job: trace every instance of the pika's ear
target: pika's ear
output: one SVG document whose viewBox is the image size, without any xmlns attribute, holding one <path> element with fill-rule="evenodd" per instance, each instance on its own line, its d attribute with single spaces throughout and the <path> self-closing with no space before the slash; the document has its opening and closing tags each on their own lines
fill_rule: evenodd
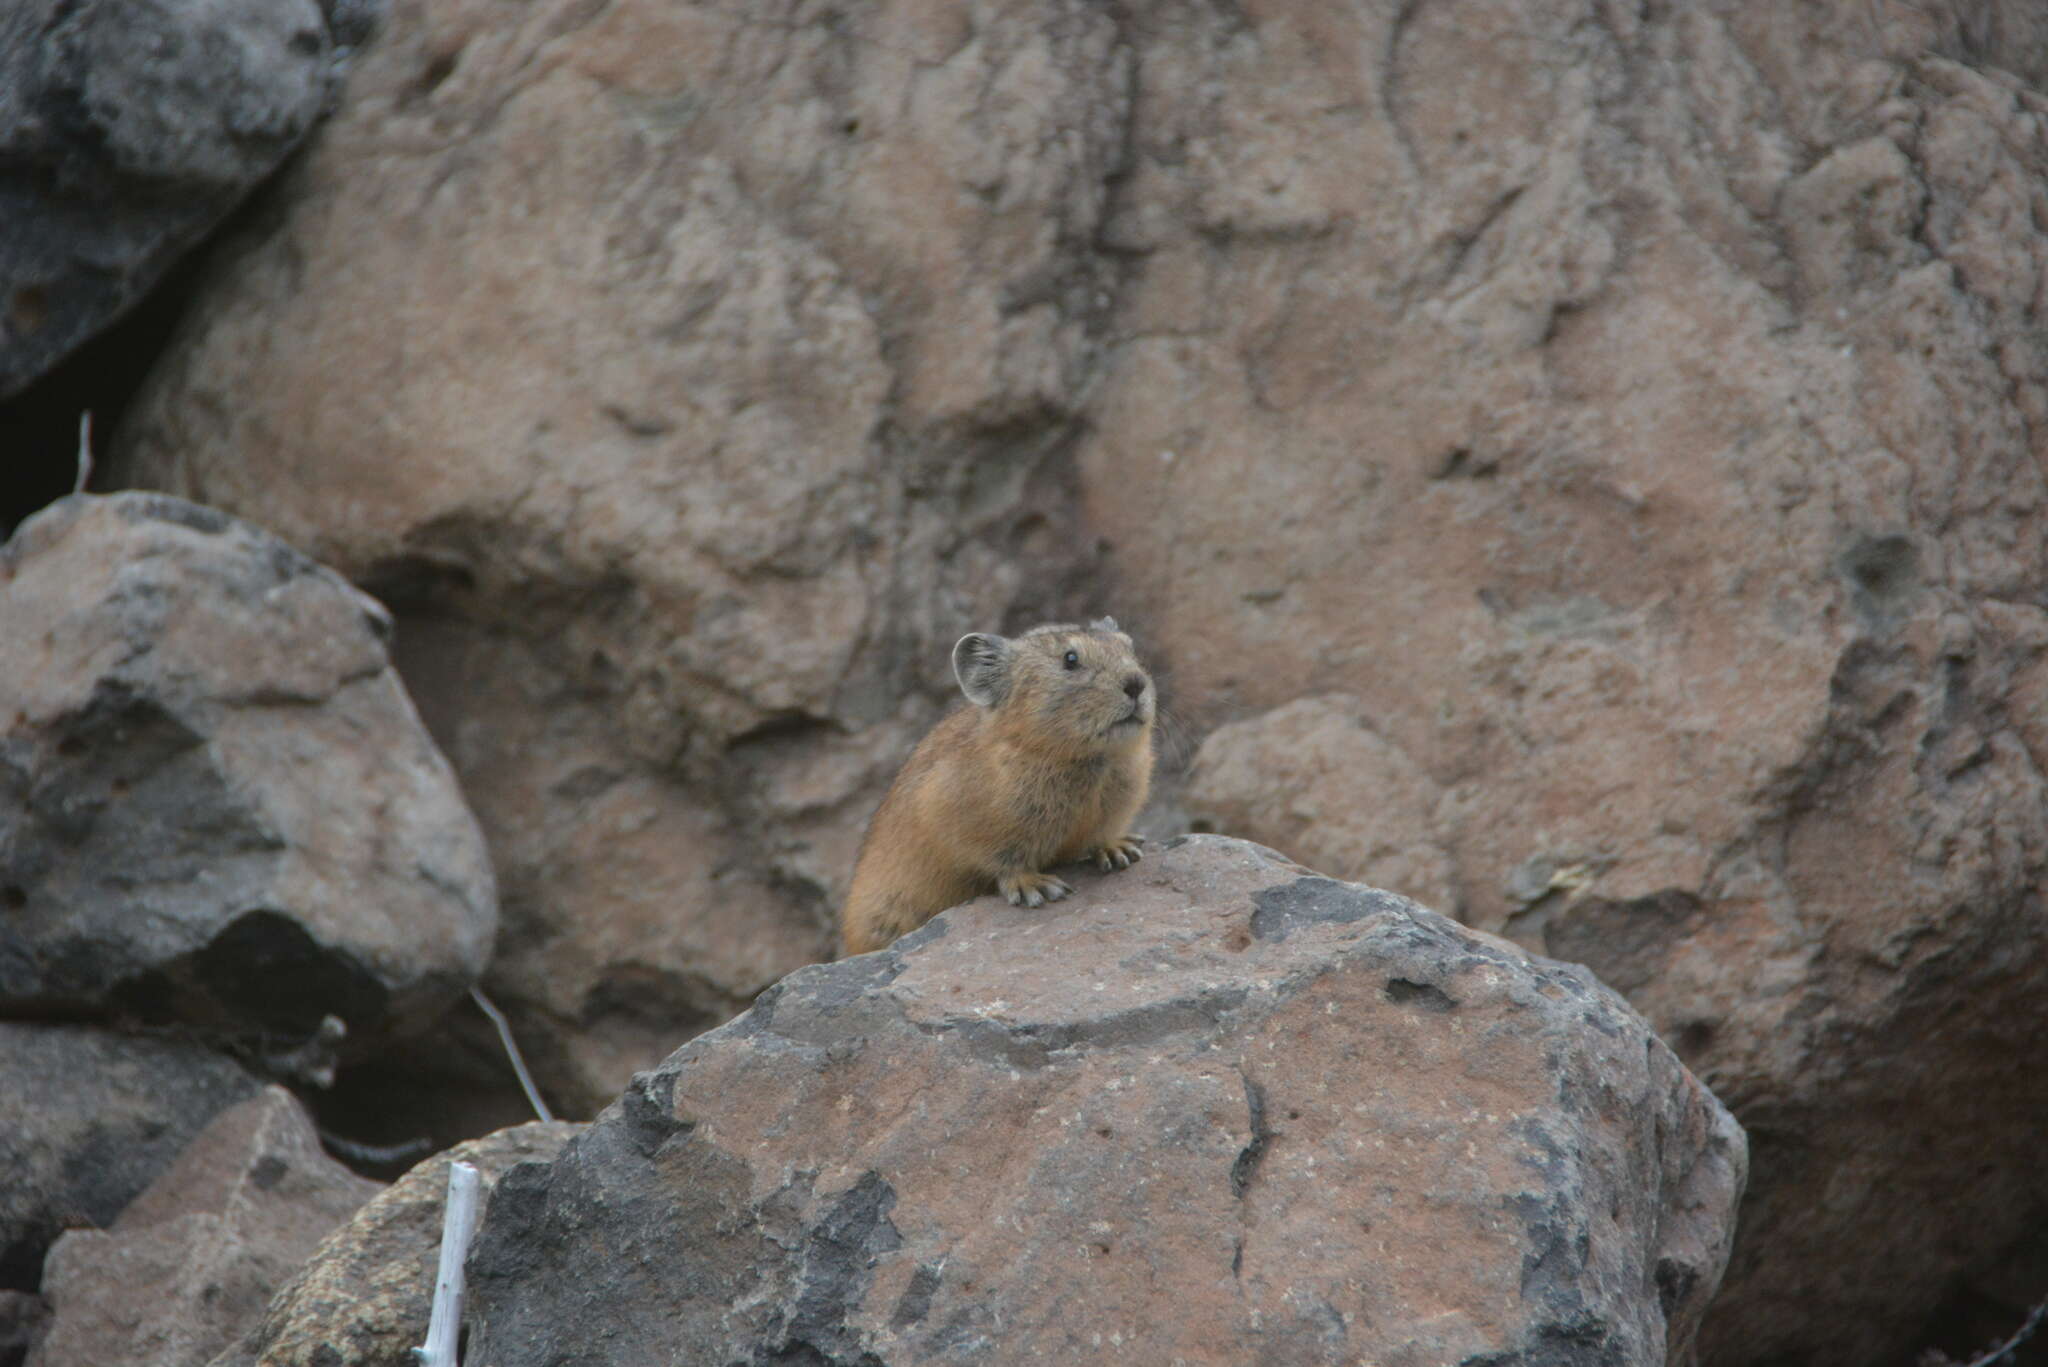
<svg viewBox="0 0 2048 1367">
<path fill-rule="evenodd" d="M 1119 633 L 1120 629 L 1115 618 L 1111 616 L 1105 616 L 1090 623 L 1088 629 L 1092 632 Z"/>
<path fill-rule="evenodd" d="M 1001 702 L 1009 689 L 1013 649 L 1010 641 L 1001 636 L 987 633 L 971 633 L 960 638 L 953 649 L 952 660 L 955 675 L 965 696 L 978 706 L 993 707 Z"/>
</svg>

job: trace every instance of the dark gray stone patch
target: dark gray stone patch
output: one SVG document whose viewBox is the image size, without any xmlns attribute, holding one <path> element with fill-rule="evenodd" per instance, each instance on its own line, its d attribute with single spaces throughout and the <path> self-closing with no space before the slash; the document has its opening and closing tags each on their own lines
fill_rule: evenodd
<svg viewBox="0 0 2048 1367">
<path fill-rule="evenodd" d="M 890 1328 L 899 1331 L 920 1323 L 929 1313 L 931 1301 L 941 1281 L 940 1270 L 935 1264 L 925 1263 L 918 1266 L 891 1316 Z"/>
<path fill-rule="evenodd" d="M 830 1364 L 834 1367 L 864 1367 L 881 1361 L 862 1349 L 847 1326 L 851 1313 L 863 1303 L 878 1259 L 902 1247 L 901 1235 L 887 1217 L 897 1202 L 894 1190 L 877 1172 L 869 1171 L 832 1202 L 811 1230 L 804 1252 L 798 1295 L 779 1334 L 755 1351 L 754 1367 L 794 1367 L 798 1364 Z"/>
<path fill-rule="evenodd" d="M 906 967 L 893 949 L 802 968 L 760 993 L 748 1011 L 718 1032 L 745 1037 L 769 1031 L 803 1043 L 828 1044 L 852 1035 L 845 1022 L 851 1012 L 870 1020 L 878 1009 L 886 1019 L 901 1020 L 900 1009 L 884 990 Z"/>
<path fill-rule="evenodd" d="M 1404 910 L 1407 903 L 1389 893 L 1322 877 L 1304 877 L 1279 887 L 1263 889 L 1252 896 L 1255 908 L 1250 927 L 1255 937 L 1267 940 L 1282 940 L 1297 927 L 1314 924 L 1349 924 L 1377 914 L 1394 913 Z"/>
<path fill-rule="evenodd" d="M 193 1044 L 169 1038 L 126 1036 L 89 1027 L 0 1023 L 0 1193 L 0 1286 L 27 1289 L 37 1285 L 48 1246 L 64 1227 L 104 1227 L 176 1158 L 185 1145 L 220 1111 L 257 1093 L 261 1084 L 236 1063 Z"/>
<path fill-rule="evenodd" d="M 207 535 L 221 535 L 235 524 L 228 514 L 218 509 L 165 494 L 144 492 L 122 501 L 119 514 L 129 522 L 154 521 L 179 526 Z"/>
<path fill-rule="evenodd" d="M 1232 1164 L 1230 1178 L 1233 1194 L 1240 1198 L 1244 1196 L 1270 1143 L 1271 1133 L 1266 1122 L 1266 1107 L 1263 1089 L 1241 1072 L 1248 1114 L 1249 1139 Z"/>
<path fill-rule="evenodd" d="M 0 299 L 9 321 L 0 331 L 0 397 L 17 393 L 137 302 L 171 265 L 263 180 L 315 125 L 336 89 L 339 71 L 321 8 L 310 0 L 234 0 L 220 3 L 137 5 L 95 0 L 12 0 L 0 8 L 0 165 Z"/>
<path fill-rule="evenodd" d="M 1079 1048 L 1139 1048 L 1189 1033 L 1204 1034 L 1219 1028 L 1227 1015 L 1248 999 L 1248 989 L 1233 985 L 1168 1000 L 1146 1003 L 1079 1021 L 1051 1023 L 1001 1021 L 979 1016 L 950 1018 L 939 1023 L 910 1022 L 921 1034 L 948 1035 L 965 1042 L 971 1056 L 1029 1071 L 1047 1066 L 1054 1052 Z"/>
<path fill-rule="evenodd" d="M 1384 994 L 1388 1000 L 1397 1004 L 1411 1004 L 1428 1011 L 1445 1012 L 1452 1010 L 1458 1003 L 1444 991 L 1433 984 L 1418 982 L 1404 978 L 1390 978 L 1385 985 Z"/>
<path fill-rule="evenodd" d="M 630 1143 L 645 1157 L 652 1157 L 671 1138 L 692 1128 L 689 1124 L 676 1118 L 673 1101 L 675 1074 L 672 1069 L 662 1069 L 651 1073 L 636 1074 L 617 1102 Z"/>
<path fill-rule="evenodd" d="M 928 921 L 922 926 L 899 938 L 890 948 L 895 953 L 909 952 L 942 938 L 948 933 L 949 924 L 945 916 L 941 914 Z"/>
</svg>

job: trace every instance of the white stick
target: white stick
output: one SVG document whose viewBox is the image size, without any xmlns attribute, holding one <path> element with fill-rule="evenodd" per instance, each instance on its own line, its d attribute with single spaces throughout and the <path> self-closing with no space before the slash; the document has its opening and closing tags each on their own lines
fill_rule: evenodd
<svg viewBox="0 0 2048 1367">
<path fill-rule="evenodd" d="M 507 1018 L 478 988 L 472 987 L 469 994 L 494 1025 L 507 1055 L 529 1103 L 539 1120 L 550 1123 L 554 1118 L 541 1096 L 528 1070 L 511 1031 Z"/>
<path fill-rule="evenodd" d="M 450 1164 L 443 1233 L 426 1345 L 412 1351 L 423 1367 L 460 1367 L 457 1352 L 465 1292 L 464 1266 L 468 1248 L 478 1224 L 480 1180 L 477 1168 L 463 1161 Z"/>
<path fill-rule="evenodd" d="M 74 493 L 85 493 L 93 468 L 93 458 L 91 452 L 91 411 L 86 411 L 81 414 L 79 429 L 79 439 L 77 455 L 77 470 L 74 489 Z"/>
</svg>

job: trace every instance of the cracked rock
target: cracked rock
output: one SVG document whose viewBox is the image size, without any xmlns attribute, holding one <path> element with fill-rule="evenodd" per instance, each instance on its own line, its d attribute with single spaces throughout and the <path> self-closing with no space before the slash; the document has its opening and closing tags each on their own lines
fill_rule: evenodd
<svg viewBox="0 0 2048 1367">
<path fill-rule="evenodd" d="M 272 1292 L 304 1262 L 327 1234 L 381 1189 L 326 1155 L 306 1111 L 290 1093 L 275 1086 L 219 1115 L 107 1230 L 70 1230 L 57 1240 L 45 1263 L 42 1289 L 53 1310 L 47 1333 L 30 1358 L 30 1367 L 203 1367 L 260 1315 Z"/>
<path fill-rule="evenodd" d="M 415 1367 L 414 1347 L 425 1342 L 444 1220 L 449 1166 L 456 1161 L 477 1166 L 487 1190 L 516 1165 L 551 1161 L 580 1126 L 565 1122 L 535 1123 L 508 1128 L 461 1144 L 421 1162 L 372 1199 L 330 1235 L 271 1300 L 260 1321 L 240 1341 L 213 1360 L 214 1367 Z"/>
<path fill-rule="evenodd" d="M 1114 543 L 1128 607 L 1170 667 L 1180 709 L 1206 722 L 1186 803 L 1191 820 L 1268 843 L 1336 877 L 1366 879 L 1594 972 L 1632 1000 L 1751 1131 L 1756 1159 L 1738 1248 L 1701 1346 L 1718 1366 L 1858 1367 L 1908 1361 L 1958 1281 L 2011 1266 L 2010 1246 L 2038 1235 L 2048 1072 L 2037 1066 L 2048 933 L 2039 898 L 2048 852 L 2048 332 L 2040 326 L 2048 271 L 2048 8 L 2033 2 L 1617 6 L 1586 0 L 1495 0 L 1487 4 L 1212 10 L 1147 26 L 1130 179 L 1109 230 L 1145 252 L 1077 459 L 1090 529 Z"/>
<path fill-rule="evenodd" d="M 309 133 L 332 95 L 338 75 L 327 19 L 313 0 L 17 0 L 0 9 L 0 219 L 8 225 L 0 240 L 0 397 L 22 388 L 133 304 L 177 258 L 232 209 Z"/>
<path fill-rule="evenodd" d="M 1742 1130 L 1625 1003 L 1581 969 L 1537 958 L 1382 891 L 1317 877 L 1257 846 L 1219 837 L 1188 837 L 1124 875 L 1079 874 L 1077 897 L 1050 911 L 1021 911 L 990 897 L 947 912 L 884 952 L 793 973 L 735 1022 L 691 1042 L 634 1085 L 550 1166 L 517 1168 L 497 1189 L 471 1260 L 474 1356 L 497 1365 L 641 1360 L 701 1364 L 1120 1363 L 1683 1363 L 1728 1255 L 1747 1159 Z"/>
<path fill-rule="evenodd" d="M 8 1175 L 0 1185 L 0 1287 L 27 1289 L 37 1285 L 49 1245 L 66 1229 L 102 1229 L 163 1172 L 216 1115 L 259 1092 L 262 1084 L 235 1061 L 181 1039 L 128 1036 L 79 1025 L 0 1023 L 0 1171 Z"/>
<path fill-rule="evenodd" d="M 345 1022 L 354 1047 L 423 1023 L 477 978 L 488 956 L 497 921 L 494 886 L 483 843 L 448 767 L 420 725 L 385 653 L 389 622 L 380 606 L 278 539 L 211 509 L 156 494 L 71 497 L 25 523 L 0 552 L 0 790 L 0 1011 L 175 1020 L 280 1044 L 315 1034 L 330 1013 Z"/>
<path fill-rule="evenodd" d="M 538 0 L 522 7 L 399 5 L 353 65 L 347 97 L 266 214 L 215 252 L 187 327 L 123 420 L 107 477 L 199 499 L 272 527 L 392 603 L 402 622 L 400 667 L 471 793 L 499 864 L 509 917 L 488 990 L 513 1018 L 546 1090 L 571 1113 L 591 1113 L 689 1034 L 727 1019 L 782 974 L 824 955 L 864 821 L 907 751 L 952 695 L 946 653 L 960 633 L 1055 616 L 1047 599 L 1100 559 L 1092 538 L 1074 534 L 1066 457 L 1121 265 L 1093 249 L 1126 147 L 1132 56 L 1115 11 L 1086 0 L 941 12 Z"/>
</svg>

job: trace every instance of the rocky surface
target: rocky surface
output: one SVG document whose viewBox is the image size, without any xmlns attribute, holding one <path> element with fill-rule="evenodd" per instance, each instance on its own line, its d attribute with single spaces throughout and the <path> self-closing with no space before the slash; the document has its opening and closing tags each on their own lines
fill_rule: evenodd
<svg viewBox="0 0 2048 1367">
<path fill-rule="evenodd" d="M 16 0 L 0 10 L 0 218 L 8 227 L 0 237 L 0 399 L 29 383 L 138 300 L 172 262 L 221 219 L 305 137 L 334 95 L 338 67 L 329 17 L 314 0 Z M 362 25 L 352 13 L 340 27 L 343 38 L 358 39 Z"/>
<path fill-rule="evenodd" d="M 869 805 L 947 693 L 946 652 L 960 633 L 1030 622 L 1066 572 L 1094 561 L 1057 484 L 1097 340 L 1106 271 L 1091 249 L 1119 157 L 1130 62 L 1108 13 L 1093 5 L 880 15 L 872 35 L 714 6 L 539 0 L 513 24 L 497 5 L 400 3 L 352 73 L 349 96 L 289 186 L 290 209 L 225 244 L 188 334 L 130 414 L 111 474 L 222 506 L 273 528 L 396 604 L 406 679 L 468 786 L 499 862 L 507 925 L 490 989 L 528 1035 L 551 1096 L 591 1111 L 688 1033 L 724 1019 L 785 972 L 830 952 L 830 923 Z"/>
<path fill-rule="evenodd" d="M 156 494 L 68 498 L 24 525 L 0 551 L 0 671 L 9 701 L 0 732 L 0 1013 L 138 1014 L 249 1034 L 312 1032 L 328 1014 L 343 1020 L 357 1045 L 425 1023 L 479 975 L 491 950 L 497 912 L 487 852 L 447 765 L 428 739 L 387 659 L 388 618 L 376 603 L 273 537 L 215 511 Z"/>
<path fill-rule="evenodd" d="M 53 1311 L 47 1331 L 29 1357 L 29 1367 L 203 1367 L 254 1323 L 278 1286 L 304 1262 L 325 1235 L 381 1189 L 327 1157 L 307 1115 L 290 1093 L 274 1086 L 219 1115 L 155 1182 L 124 1209 L 110 1230 L 69 1230 L 55 1243 L 46 1260 L 42 1290 Z"/>
<path fill-rule="evenodd" d="M 1902 1358 L 1948 1286 L 1995 1265 L 2034 1222 L 2048 1085 L 2029 1057 L 2048 939 L 2035 893 L 2048 860 L 2048 615 L 2044 458 L 2048 16 L 2021 0 L 1640 8 L 1577 0 L 1493 0 L 1478 6 L 986 6 L 741 9 L 541 0 L 516 14 L 472 1 L 401 5 L 282 208 L 222 252 L 203 306 L 124 434 L 115 471 L 269 521 L 401 603 L 401 666 L 477 799 L 506 876 L 509 934 L 497 981 L 566 1105 L 593 1105 L 672 1043 L 816 953 L 875 790 L 933 714 L 956 633 L 1109 606 L 1137 630 L 1198 741 L 1187 812 L 1593 967 L 1634 1001 L 1751 1126 L 1758 1145 L 1742 1243 L 1702 1343 L 1718 1366 L 1858 1367 Z"/>
<path fill-rule="evenodd" d="M 992 897 L 952 910 L 888 950 L 793 974 L 732 1025 L 698 1038 L 635 1084 L 552 1165 L 518 1167 L 499 1184 L 472 1256 L 472 1355 L 497 1365 L 617 1361 L 862 1363 L 971 1362 L 1683 1362 L 1727 1255 L 1746 1161 L 1742 1131 L 1628 1006 L 1581 969 L 1532 958 L 1387 893 L 1321 878 L 1247 842 L 1192 836 L 1119 876 L 1081 876 L 1078 896 L 1054 909 L 1019 911 Z"/>
<path fill-rule="evenodd" d="M 518 1163 L 548 1163 L 581 1127 L 567 1122 L 522 1125 L 464 1143 L 421 1163 L 373 1199 L 328 1238 L 270 1304 L 261 1321 L 242 1341 L 213 1361 L 219 1367 L 414 1367 L 413 1348 L 425 1342 L 441 1236 L 449 1165 L 459 1160 L 478 1167 L 488 1188 Z"/>
<path fill-rule="evenodd" d="M 1217 725 L 1196 758 L 1188 812 L 1346 877 L 1370 877 L 1596 972 L 1627 993 L 1751 1129 L 1756 1163 L 1740 1247 L 1704 1342 L 1717 1364 L 1898 1362 L 1955 1277 L 1999 1263 L 2048 1197 L 2036 1163 L 2048 1083 L 2028 1059 L 2048 945 L 2038 892 L 2048 859 L 2048 733 L 2039 721 L 2048 633 L 2048 342 L 2034 322 L 2048 260 L 2038 7 L 1689 6 L 1654 12 L 1549 2 L 1466 10 L 1386 8 L 1341 24 L 1289 13 L 1224 43 L 1211 26 L 1158 27 L 1159 60 L 1143 64 L 1129 210 L 1110 229 L 1143 254 L 1120 352 L 1079 457 L 1088 509 L 1190 707 Z M 1247 475 L 1245 451 L 1285 453 L 1270 470 Z M 1382 61 L 1320 61 L 1315 52 L 1379 52 Z"/>
<path fill-rule="evenodd" d="M 64 1229 L 104 1229 L 222 1111 L 256 1094 L 261 1084 L 239 1065 L 200 1047 L 170 1038 L 124 1036 L 91 1027 L 0 1023 L 0 1171 L 8 1175 L 0 1185 L 0 1285 L 28 1291 L 38 1285 L 46 1250 Z"/>
</svg>

